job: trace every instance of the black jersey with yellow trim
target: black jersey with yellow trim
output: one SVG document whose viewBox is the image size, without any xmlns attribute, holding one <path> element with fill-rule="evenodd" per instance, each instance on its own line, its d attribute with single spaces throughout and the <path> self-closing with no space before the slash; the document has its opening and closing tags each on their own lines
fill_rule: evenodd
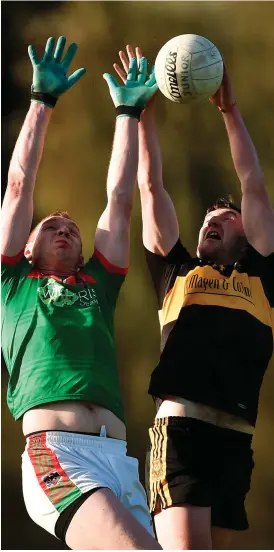
<svg viewBox="0 0 274 552">
<path fill-rule="evenodd" d="M 264 375 L 273 352 L 274 316 L 274 253 L 268 257 L 263 257 L 250 246 L 243 261 L 230 266 L 217 265 L 200 259 L 191 257 L 179 240 L 166 257 L 155 254 L 145 249 L 147 261 L 157 296 L 161 331 L 161 354 L 159 362 L 152 374 L 148 393 L 156 397 L 176 396 L 203 403 L 242 417 L 254 426 L 256 421 L 260 388 Z"/>
</svg>

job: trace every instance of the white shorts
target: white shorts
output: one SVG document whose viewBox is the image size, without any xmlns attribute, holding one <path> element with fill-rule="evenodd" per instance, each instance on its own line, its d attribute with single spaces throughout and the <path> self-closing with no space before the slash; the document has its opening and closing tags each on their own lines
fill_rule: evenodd
<svg viewBox="0 0 274 552">
<path fill-rule="evenodd" d="M 154 537 L 151 518 L 147 504 L 146 494 L 139 480 L 138 465 L 138 460 L 126 455 L 126 442 L 121 440 L 84 434 L 54 431 L 47 431 L 32 434 L 27 437 L 26 447 L 22 457 L 23 493 L 26 507 L 29 515 L 33 521 L 53 535 L 62 538 L 56 531 L 56 524 L 61 514 L 76 501 L 81 503 L 85 500 L 84 494 L 97 488 L 102 487 L 110 489 L 145 529 Z"/>
</svg>

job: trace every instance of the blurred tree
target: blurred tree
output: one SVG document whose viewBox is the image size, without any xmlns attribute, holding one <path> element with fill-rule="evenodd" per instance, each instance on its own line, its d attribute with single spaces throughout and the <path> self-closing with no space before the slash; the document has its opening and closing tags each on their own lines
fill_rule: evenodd
<svg viewBox="0 0 274 552">
<path fill-rule="evenodd" d="M 83 234 L 85 257 L 92 252 L 95 226 L 105 204 L 105 183 L 114 126 L 114 109 L 102 73 L 111 71 L 113 62 L 118 60 L 117 52 L 127 44 L 140 45 L 152 64 L 162 45 L 173 36 L 186 33 L 196 33 L 208 37 L 223 53 L 232 77 L 237 98 L 248 128 L 257 148 L 266 177 L 271 198 L 274 205 L 274 169 L 273 162 L 274 140 L 271 123 L 274 115 L 273 93 L 274 81 L 272 52 L 274 44 L 273 27 L 274 5 L 268 2 L 48 2 L 2 2 L 3 40 L 3 104 L 2 181 L 6 182 L 9 159 L 28 106 L 32 72 L 27 53 L 27 45 L 33 42 L 41 54 L 47 37 L 63 35 L 79 44 L 75 65 L 87 67 L 87 73 L 80 85 L 58 102 L 48 135 L 35 193 L 35 219 L 39 218 L 56 208 L 66 208 L 79 224 Z M 240 188 L 232 166 L 225 130 L 218 112 L 209 103 L 190 107 L 173 104 L 159 94 L 157 100 L 157 117 L 163 155 L 165 184 L 175 203 L 184 243 L 194 254 L 199 230 L 206 207 L 220 194 L 231 193 L 239 200 Z M 131 268 L 119 301 L 116 326 L 121 381 L 128 420 L 129 454 L 139 457 L 142 478 L 144 471 L 144 458 L 147 441 L 147 430 L 155 413 L 152 401 L 147 394 L 148 380 L 159 356 L 159 331 L 155 299 L 144 260 L 141 241 L 140 201 L 137 195 L 133 214 Z M 235 534 L 234 549 L 274 549 L 273 507 L 274 494 L 273 391 L 273 360 L 263 384 L 258 422 L 254 443 L 256 465 L 247 504 L 251 529 L 242 535 Z M 3 371 L 2 432 L 3 455 L 2 460 L 2 549 L 63 549 L 64 545 L 33 524 L 25 511 L 21 491 L 20 456 L 25 445 L 19 424 L 14 422 L 5 404 L 7 373 Z"/>
</svg>

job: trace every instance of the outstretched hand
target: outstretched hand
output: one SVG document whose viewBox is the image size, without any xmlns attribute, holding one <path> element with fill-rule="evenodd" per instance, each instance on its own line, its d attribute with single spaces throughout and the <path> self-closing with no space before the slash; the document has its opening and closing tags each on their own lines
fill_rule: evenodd
<svg viewBox="0 0 274 552">
<path fill-rule="evenodd" d="M 153 67 L 148 77 L 147 75 L 147 59 L 141 55 L 140 49 L 136 49 L 136 58 L 135 56 L 132 47 L 127 47 L 128 51 L 128 60 L 124 52 L 120 52 L 120 58 L 123 64 L 124 70 L 118 65 L 114 63 L 114 68 L 123 81 L 124 85 L 120 86 L 116 79 L 111 75 L 106 72 L 103 76 L 107 82 L 115 107 L 122 105 L 136 107 L 144 109 L 149 101 L 155 94 L 158 89 L 154 73 L 154 69 Z"/>
<path fill-rule="evenodd" d="M 230 78 L 225 64 L 224 65 L 224 71 L 222 83 L 219 89 L 214 95 L 209 98 L 210 102 L 214 104 L 218 107 L 220 111 L 225 112 L 229 112 L 236 102 Z"/>
<path fill-rule="evenodd" d="M 113 66 L 116 72 L 121 79 L 123 83 L 126 83 L 129 68 L 130 60 L 136 57 L 137 61 L 137 65 L 139 66 L 140 60 L 143 56 L 142 57 L 142 52 L 140 47 L 135 47 L 135 53 L 132 45 L 127 45 L 126 47 L 127 55 L 123 50 L 119 51 L 119 55 L 123 68 L 123 70 L 118 63 L 114 63 Z M 151 110 L 154 104 L 155 98 L 158 90 L 157 89 L 153 96 L 151 97 L 146 106 L 146 111 Z"/>
<path fill-rule="evenodd" d="M 58 97 L 72 87 L 83 75 L 86 71 L 86 69 L 82 68 L 75 71 L 73 74 L 68 77 L 66 75 L 78 48 L 77 44 L 75 43 L 70 44 L 64 57 L 62 58 L 66 42 L 66 38 L 62 35 L 60 38 L 59 36 L 54 53 L 55 39 L 51 37 L 47 41 L 45 48 L 44 54 L 42 59 L 39 58 L 35 49 L 31 44 L 28 48 L 28 52 L 33 68 L 33 76 L 32 91 L 40 93 L 49 94 L 53 96 Z"/>
</svg>

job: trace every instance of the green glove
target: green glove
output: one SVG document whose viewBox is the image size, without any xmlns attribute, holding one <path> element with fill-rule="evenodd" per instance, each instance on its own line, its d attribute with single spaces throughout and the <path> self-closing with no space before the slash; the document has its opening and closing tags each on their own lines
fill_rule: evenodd
<svg viewBox="0 0 274 552">
<path fill-rule="evenodd" d="M 117 116 L 123 115 L 124 116 L 135 117 L 139 119 L 142 111 L 146 106 L 151 97 L 155 94 L 158 89 L 154 73 L 154 68 L 152 68 L 151 73 L 147 79 L 147 59 L 143 56 L 140 60 L 139 70 L 137 66 L 137 58 L 131 58 L 126 83 L 120 86 L 116 80 L 111 74 L 106 73 L 102 76 L 107 82 L 112 99 L 116 108 Z"/>
<path fill-rule="evenodd" d="M 76 70 L 73 74 L 68 77 L 66 75 L 77 50 L 78 47 L 76 43 L 70 44 L 62 62 L 61 60 L 66 42 L 66 38 L 62 36 L 58 39 L 54 54 L 53 54 L 55 39 L 51 37 L 47 41 L 43 58 L 40 60 L 33 45 L 28 46 L 28 52 L 33 68 L 33 81 L 31 91 L 31 97 L 32 101 L 36 101 L 54 107 L 58 97 L 71 88 L 82 76 L 87 71 L 83 68 Z"/>
</svg>

